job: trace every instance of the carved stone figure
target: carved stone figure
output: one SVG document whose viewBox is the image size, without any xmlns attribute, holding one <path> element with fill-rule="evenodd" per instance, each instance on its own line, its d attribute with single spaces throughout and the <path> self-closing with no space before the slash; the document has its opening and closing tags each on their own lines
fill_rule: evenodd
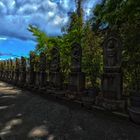
<svg viewBox="0 0 140 140">
<path fill-rule="evenodd" d="M 82 54 L 82 50 L 80 44 L 76 43 L 75 42 L 72 46 L 71 53 L 71 71 L 76 72 L 80 72 L 81 70 L 81 64 Z"/>
<path fill-rule="evenodd" d="M 31 53 L 30 54 L 30 63 L 29 61 L 30 65 L 30 71 L 34 71 L 34 67 L 35 63 L 34 60 L 35 62 L 35 54 Z"/>
<path fill-rule="evenodd" d="M 10 82 L 12 82 L 13 77 L 12 73 L 13 75 L 13 61 L 14 60 L 10 59 Z"/>
<path fill-rule="evenodd" d="M 39 68 L 40 66 L 40 71 L 43 72 L 47 71 L 46 70 L 46 54 L 42 52 L 40 54 L 40 64 Z"/>
<path fill-rule="evenodd" d="M 81 68 L 82 54 L 82 49 L 80 45 L 81 44 L 75 43 L 72 45 L 71 52 L 71 64 L 70 69 L 71 71 L 69 75 L 69 85 L 68 87 L 70 91 L 73 91 L 78 93 L 79 92 L 83 91 L 85 88 L 85 73 L 81 72 Z"/>
<path fill-rule="evenodd" d="M 41 88 L 45 87 L 46 81 L 46 54 L 43 52 L 40 53 L 39 64 L 39 72 L 37 73 L 38 83 L 38 84 L 40 87 Z"/>
<path fill-rule="evenodd" d="M 105 108 L 116 109 L 122 104 L 124 105 L 124 103 L 122 100 L 122 84 L 123 84 L 122 80 L 121 63 L 121 53 L 122 47 L 120 39 L 118 38 L 116 34 L 111 33 L 111 34 L 107 36 L 107 38 L 104 43 L 103 47 L 104 51 L 103 50 L 104 66 L 104 71 L 102 77 L 102 91 L 104 99 L 104 101 L 103 105 Z M 114 106 L 115 103 L 115 108 Z"/>
<path fill-rule="evenodd" d="M 51 52 L 51 57 L 50 70 L 52 72 L 59 72 L 60 68 L 60 55 L 57 47 L 54 47 Z"/>
<path fill-rule="evenodd" d="M 51 88 L 55 88 L 60 89 L 62 86 L 62 75 L 60 71 L 60 55 L 59 51 L 57 47 L 53 47 L 55 48 L 52 48 L 51 53 L 51 60 L 50 65 L 49 78 L 50 86 Z"/>
<path fill-rule="evenodd" d="M 104 68 L 109 67 L 109 68 L 114 67 L 120 67 L 121 65 L 121 50 L 122 48 L 120 40 L 114 35 L 109 36 L 105 41 L 104 44 L 103 48 L 104 46 Z"/>
<path fill-rule="evenodd" d="M 34 53 L 30 53 L 30 63 L 29 61 L 30 67 L 30 73 L 29 71 L 30 75 L 30 80 L 29 81 L 31 82 L 29 82 L 31 86 L 33 86 L 35 82 L 35 73 L 34 69 L 35 65 L 35 54 Z"/>
<path fill-rule="evenodd" d="M 18 58 L 16 58 L 15 65 L 15 84 L 17 84 L 19 80 L 19 73 L 20 63 Z"/>
<path fill-rule="evenodd" d="M 26 71 L 26 60 L 22 55 L 21 60 L 21 71 Z"/>
<path fill-rule="evenodd" d="M 25 83 L 26 81 L 26 60 L 22 55 L 21 60 L 21 77 L 20 81 L 21 79 L 20 83 L 21 81 L 21 85 L 22 87 Z"/>
</svg>

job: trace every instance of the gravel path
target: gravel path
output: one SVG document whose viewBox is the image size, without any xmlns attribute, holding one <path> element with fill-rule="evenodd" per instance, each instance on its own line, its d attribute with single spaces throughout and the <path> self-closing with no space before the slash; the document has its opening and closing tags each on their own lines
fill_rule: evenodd
<svg viewBox="0 0 140 140">
<path fill-rule="evenodd" d="M 84 110 L 72 107 L 66 106 L 62 104 L 48 100 L 44 99 L 40 96 L 34 95 L 29 92 L 26 92 L 2 82 L 0 82 L 0 135 L 3 140 L 140 140 L 140 126 L 131 123 L 128 119 L 120 118 L 116 116 L 104 114 L 103 112 L 94 110 L 96 112 L 91 113 Z"/>
</svg>

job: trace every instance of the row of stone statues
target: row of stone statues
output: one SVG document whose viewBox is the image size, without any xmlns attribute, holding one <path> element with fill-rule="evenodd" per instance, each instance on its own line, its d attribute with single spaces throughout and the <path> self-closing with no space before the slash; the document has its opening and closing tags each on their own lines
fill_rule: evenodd
<svg viewBox="0 0 140 140">
<path fill-rule="evenodd" d="M 9 81 L 9 82 L 32 88 L 36 88 L 43 89 L 47 88 L 58 89 L 62 89 L 63 87 L 62 74 L 60 68 L 60 58 L 59 49 L 55 46 L 51 51 L 51 61 L 49 66 L 49 70 L 48 74 L 46 71 L 47 61 L 46 54 L 42 52 L 40 54 L 38 64 L 39 68 L 38 70 L 36 69 L 35 60 L 35 54 L 31 53 L 30 56 L 29 60 L 23 57 L 20 58 L 22 59 L 16 58 L 16 60 L 4 60 L 0 62 L 0 79 L 2 80 Z M 122 48 L 120 39 L 114 34 L 109 34 L 105 40 L 104 42 L 103 49 L 104 67 L 104 71 L 102 77 L 102 81 L 101 90 L 104 100 L 104 105 L 108 104 L 108 99 L 110 103 L 110 100 L 114 100 L 116 101 L 121 100 L 122 90 L 122 82 L 121 61 L 121 50 Z M 68 89 L 71 91 L 79 93 L 79 92 L 84 91 L 85 87 L 85 72 L 84 74 L 81 70 L 82 54 L 82 49 L 80 44 L 76 43 L 74 43 L 71 48 L 71 60 L 70 71 L 68 81 Z"/>
<path fill-rule="evenodd" d="M 27 59 L 24 57 L 13 59 L 0 61 L 0 79 L 11 82 L 12 83 L 13 82 L 22 86 L 29 86 L 31 87 L 38 86 L 39 88 L 47 86 L 46 84 L 49 83 L 49 85 L 52 89 L 53 88 L 61 89 L 63 85 L 62 82 L 62 74 L 60 70 L 60 55 L 59 50 L 57 47 L 53 47 L 51 51 L 51 60 L 49 66 L 49 70 L 48 74 L 46 71 L 47 61 L 46 54 L 42 52 L 40 53 L 39 57 L 39 61 L 37 63 L 36 60 L 35 59 L 36 57 L 34 53 L 30 53 L 30 57 L 31 58 Z M 74 43 L 71 52 L 71 72 L 69 78 L 69 88 L 78 92 L 82 90 L 84 90 L 85 84 L 85 77 L 83 73 L 81 72 L 81 68 L 82 50 L 80 44 Z M 35 64 L 38 63 L 38 69 Z M 82 86 L 81 84 L 81 78 L 83 82 Z"/>
</svg>

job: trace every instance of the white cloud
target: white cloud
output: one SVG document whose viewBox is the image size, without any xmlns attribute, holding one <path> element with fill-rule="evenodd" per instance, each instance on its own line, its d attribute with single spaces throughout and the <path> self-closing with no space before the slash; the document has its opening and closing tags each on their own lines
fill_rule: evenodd
<svg viewBox="0 0 140 140">
<path fill-rule="evenodd" d="M 41 30 L 45 31 L 48 35 L 59 35 L 61 32 L 61 27 L 65 25 L 68 21 L 69 17 L 68 18 L 68 13 L 74 11 L 75 9 L 75 0 L 0 0 L 0 36 L 15 37 L 23 39 L 33 39 L 31 33 L 27 31 L 28 24 L 32 24 L 38 26 Z M 92 0 L 87 0 L 90 1 L 94 1 Z M 88 4 L 86 4 L 87 6 L 88 8 Z"/>
<path fill-rule="evenodd" d="M 0 40 L 7 40 L 7 38 L 5 37 L 0 37 Z"/>
</svg>

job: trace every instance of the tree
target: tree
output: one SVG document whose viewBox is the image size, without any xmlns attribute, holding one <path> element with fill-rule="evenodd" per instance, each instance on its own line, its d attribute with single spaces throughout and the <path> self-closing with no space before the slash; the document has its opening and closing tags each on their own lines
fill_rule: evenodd
<svg viewBox="0 0 140 140">
<path fill-rule="evenodd" d="M 71 46 L 74 42 L 75 43 L 81 44 L 81 46 L 83 50 L 83 59 L 82 63 L 83 69 L 87 74 L 87 77 L 90 79 L 92 86 L 96 87 L 99 85 L 98 82 L 98 78 L 101 72 L 101 68 L 102 60 L 101 50 L 100 46 L 101 40 L 98 36 L 95 35 L 91 29 L 91 25 L 83 22 L 83 15 L 82 11 L 83 11 L 81 6 L 82 2 L 81 0 L 76 0 L 77 4 L 77 8 L 76 12 L 73 12 L 70 17 L 70 21 L 67 27 L 63 28 L 65 32 L 62 36 L 51 37 L 46 35 L 46 34 L 36 27 L 29 25 L 29 26 L 28 30 L 33 33 L 33 36 L 35 36 L 37 41 L 36 52 L 37 53 L 43 51 L 45 51 L 49 59 L 50 59 L 50 51 L 52 47 L 57 46 L 58 47 L 60 51 L 61 65 L 61 70 L 63 73 L 64 79 L 68 79 L 68 74 L 70 70 L 70 56 Z"/>
<path fill-rule="evenodd" d="M 136 79 L 134 75 L 136 75 L 136 73 L 135 69 L 139 69 L 136 71 L 139 71 L 140 67 L 138 67 L 138 62 L 140 55 L 140 43 L 139 39 L 140 33 L 140 1 L 136 0 L 103 0 L 101 4 L 97 5 L 93 11 L 94 12 L 94 16 L 93 19 L 95 20 L 93 26 L 97 25 L 95 29 L 98 31 L 104 31 L 105 28 L 107 31 L 114 30 L 121 36 L 123 43 L 123 69 L 124 73 L 125 85 L 129 86 L 136 82 L 135 78 Z"/>
</svg>

